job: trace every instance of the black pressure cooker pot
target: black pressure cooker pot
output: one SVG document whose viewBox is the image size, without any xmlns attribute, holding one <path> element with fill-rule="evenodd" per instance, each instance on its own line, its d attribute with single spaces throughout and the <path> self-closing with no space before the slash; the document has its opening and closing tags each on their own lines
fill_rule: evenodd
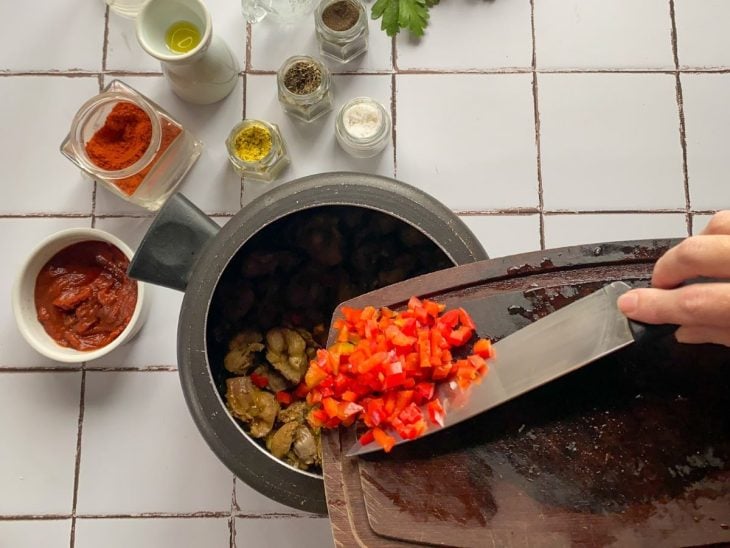
<svg viewBox="0 0 730 548">
<path fill-rule="evenodd" d="M 330 173 L 310 176 L 277 186 L 245 207 L 221 228 L 179 193 L 172 196 L 160 210 L 135 255 L 129 269 L 130 277 L 185 292 L 178 327 L 178 366 L 185 399 L 196 424 L 207 443 L 224 464 L 244 482 L 265 495 L 283 504 L 310 512 L 327 513 L 322 476 L 297 469 L 274 457 L 258 442 L 249 436 L 229 412 L 220 391 L 221 350 L 209 336 L 209 322 L 214 313 L 214 295 L 221 278 L 235 257 L 258 232 L 304 210 L 346 206 L 384 213 L 418 230 L 439 248 L 454 266 L 488 258 L 481 244 L 467 227 L 451 210 L 419 189 L 385 177 L 353 173 Z"/>
</svg>

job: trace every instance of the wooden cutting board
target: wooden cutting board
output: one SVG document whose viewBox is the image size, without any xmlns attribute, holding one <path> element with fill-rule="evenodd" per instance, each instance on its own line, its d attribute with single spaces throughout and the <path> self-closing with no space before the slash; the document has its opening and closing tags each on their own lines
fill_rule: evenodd
<svg viewBox="0 0 730 548">
<path fill-rule="evenodd" d="M 356 439 L 353 431 L 334 432 L 326 437 L 324 447 L 324 479 L 335 542 L 342 546 L 397 546 L 429 544 L 450 546 L 685 545 L 730 542 L 730 351 L 722 348 L 682 346 L 669 338 L 644 347 L 631 347 L 458 426 L 383 454 L 347 459 L 343 453 Z M 450 306 L 464 306 L 473 315 L 480 335 L 498 339 L 611 281 L 623 280 L 635 285 L 647 285 L 654 262 L 675 241 L 661 240 L 573 247 L 480 262 L 410 280 L 348 302 L 349 306 L 402 306 L 411 295 L 430 296 Z"/>
</svg>

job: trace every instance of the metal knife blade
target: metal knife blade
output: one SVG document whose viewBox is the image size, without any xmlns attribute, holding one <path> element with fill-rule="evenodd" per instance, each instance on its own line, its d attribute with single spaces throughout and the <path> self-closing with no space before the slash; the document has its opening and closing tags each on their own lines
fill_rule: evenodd
<svg viewBox="0 0 730 548">
<path fill-rule="evenodd" d="M 436 391 L 446 412 L 444 426 L 430 426 L 424 435 L 429 435 L 475 416 L 575 370 L 634 342 L 634 338 L 627 319 L 617 308 L 617 298 L 631 288 L 625 282 L 613 282 L 593 293 L 564 307 L 504 338 L 494 345 L 495 358 L 489 361 L 489 371 L 481 383 L 462 391 L 455 382 L 441 384 Z M 363 445 L 355 443 L 345 455 L 354 456 L 382 450 L 376 442 Z M 396 440 L 396 444 L 407 442 L 394 431 L 388 431 Z"/>
</svg>

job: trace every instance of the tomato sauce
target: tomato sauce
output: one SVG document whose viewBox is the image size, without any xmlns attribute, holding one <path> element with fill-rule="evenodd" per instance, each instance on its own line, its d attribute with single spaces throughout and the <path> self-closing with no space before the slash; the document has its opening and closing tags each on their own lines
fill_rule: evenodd
<svg viewBox="0 0 730 548">
<path fill-rule="evenodd" d="M 38 319 L 46 331 L 59 345 L 85 351 L 101 348 L 117 338 L 129 323 L 135 309 L 137 298 L 137 283 L 125 274 L 130 261 L 118 248 L 106 242 L 94 241 L 84 241 L 65 248 L 52 257 L 43 267 L 37 277 L 35 287 L 35 303 Z"/>
</svg>

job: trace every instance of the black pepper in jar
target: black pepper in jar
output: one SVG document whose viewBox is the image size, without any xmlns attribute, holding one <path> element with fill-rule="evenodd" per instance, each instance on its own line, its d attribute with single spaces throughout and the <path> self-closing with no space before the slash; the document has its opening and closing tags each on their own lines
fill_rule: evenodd
<svg viewBox="0 0 730 548">
<path fill-rule="evenodd" d="M 348 0 L 340 0 L 327 6 L 322 13 L 322 21 L 328 28 L 334 31 L 345 31 L 351 29 L 358 21 L 360 14 L 357 6 L 352 2 Z"/>
<path fill-rule="evenodd" d="M 291 92 L 298 95 L 307 95 L 315 91 L 320 87 L 322 80 L 322 75 L 320 67 L 308 61 L 298 61 L 290 66 L 286 72 L 284 78 L 284 86 Z"/>
</svg>

